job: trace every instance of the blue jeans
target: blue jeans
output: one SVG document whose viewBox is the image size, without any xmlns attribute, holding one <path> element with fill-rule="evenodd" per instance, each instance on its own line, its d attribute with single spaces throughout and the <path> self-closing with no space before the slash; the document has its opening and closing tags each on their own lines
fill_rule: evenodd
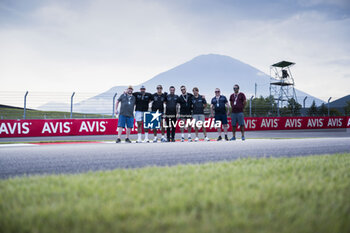
<svg viewBox="0 0 350 233">
<path fill-rule="evenodd" d="M 126 124 L 127 128 L 133 128 L 134 124 L 134 117 L 128 117 L 123 115 L 119 115 L 118 123 L 118 127 L 126 128 L 125 127 Z"/>
</svg>

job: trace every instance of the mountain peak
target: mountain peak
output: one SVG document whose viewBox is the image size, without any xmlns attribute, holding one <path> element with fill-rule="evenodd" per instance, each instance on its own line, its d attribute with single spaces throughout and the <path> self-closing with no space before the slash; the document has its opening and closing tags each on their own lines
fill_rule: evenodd
<svg viewBox="0 0 350 233">
<path fill-rule="evenodd" d="M 188 62 L 203 62 L 207 63 L 207 62 L 211 63 L 226 62 L 231 62 L 242 63 L 240 64 L 244 63 L 236 59 L 226 55 L 216 54 L 204 54 L 195 57 L 191 60 Z"/>
</svg>

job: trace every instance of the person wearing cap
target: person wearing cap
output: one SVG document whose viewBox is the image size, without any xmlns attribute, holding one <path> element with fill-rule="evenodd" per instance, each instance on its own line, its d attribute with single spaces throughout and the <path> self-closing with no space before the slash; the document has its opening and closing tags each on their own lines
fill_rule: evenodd
<svg viewBox="0 0 350 233">
<path fill-rule="evenodd" d="M 124 128 L 126 128 L 126 135 L 125 142 L 127 143 L 131 143 L 130 139 L 129 139 L 131 128 L 133 128 L 134 124 L 134 108 L 136 99 L 133 95 L 133 87 L 129 86 L 126 92 L 121 95 L 118 99 L 116 103 L 116 113 L 119 114 L 118 121 L 118 126 L 117 130 L 118 132 L 118 136 L 116 142 L 116 143 L 120 143 L 121 141 L 121 135 Z M 118 111 L 118 108 L 120 102 L 120 111 Z"/>
<path fill-rule="evenodd" d="M 152 94 L 145 91 L 147 90 L 143 84 L 140 88 L 140 92 L 134 92 L 133 94 L 136 99 L 135 106 L 136 104 L 135 113 L 135 117 L 137 124 L 138 138 L 136 142 L 137 143 L 141 143 L 142 141 L 142 132 L 144 117 L 144 113 L 148 111 L 149 109 L 149 104 L 152 100 Z M 148 129 L 144 129 L 145 134 L 144 138 L 144 142 L 149 142 L 148 135 Z"/>
<path fill-rule="evenodd" d="M 211 117 L 213 117 L 215 111 L 215 122 L 220 121 L 224 129 L 225 136 L 225 140 L 228 141 L 227 131 L 228 125 L 227 116 L 229 113 L 229 105 L 226 97 L 225 96 L 220 94 L 221 92 L 219 88 L 215 88 L 215 96 L 212 98 L 211 103 Z M 218 127 L 218 133 L 219 135 L 217 141 L 221 141 L 222 140 L 221 133 L 221 127 Z"/>
<path fill-rule="evenodd" d="M 240 92 L 239 91 L 239 85 L 235 84 L 233 88 L 234 92 L 230 97 L 230 102 L 232 110 L 231 117 L 232 131 L 233 137 L 229 140 L 233 141 L 236 140 L 236 132 L 237 122 L 240 127 L 243 142 L 245 140 L 244 131 L 244 117 L 243 110 L 246 104 L 246 97 L 244 93 Z"/>
<path fill-rule="evenodd" d="M 152 106 L 152 112 L 156 112 L 157 111 L 163 115 L 164 111 L 164 105 L 166 101 L 166 99 L 167 93 L 163 93 L 162 90 L 163 90 L 162 85 L 158 85 L 157 88 L 156 86 L 157 92 L 152 95 L 152 101 L 153 99 Z M 165 142 L 167 141 L 164 135 L 165 135 L 165 130 L 163 126 L 163 117 L 160 123 L 161 123 L 161 132 L 162 136 L 161 137 L 161 142 Z M 153 130 L 154 134 L 154 139 L 153 141 L 155 144 L 158 140 L 157 133 L 157 129 L 155 129 Z"/>
<path fill-rule="evenodd" d="M 194 87 L 192 91 L 193 91 L 192 106 L 193 104 L 193 118 L 196 122 L 195 127 L 195 136 L 196 134 L 195 142 L 197 142 L 199 140 L 198 135 L 198 131 L 197 122 L 200 121 L 203 123 L 205 120 L 204 109 L 207 105 L 207 102 L 204 96 L 203 95 L 199 95 L 199 91 L 198 87 Z M 207 136 L 206 130 L 205 127 L 202 127 L 205 139 L 205 141 L 209 141 L 209 139 Z"/>
</svg>

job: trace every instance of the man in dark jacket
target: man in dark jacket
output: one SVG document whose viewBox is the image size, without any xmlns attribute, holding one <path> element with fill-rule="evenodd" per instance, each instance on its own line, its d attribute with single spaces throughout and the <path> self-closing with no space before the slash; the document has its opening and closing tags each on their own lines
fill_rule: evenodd
<svg viewBox="0 0 350 233">
<path fill-rule="evenodd" d="M 189 93 L 187 93 L 185 85 L 180 87 L 182 93 L 180 96 L 179 95 L 178 102 L 180 106 L 180 113 L 178 118 L 183 122 L 184 126 L 186 126 L 186 122 L 191 120 L 192 118 L 192 101 L 193 95 Z M 192 141 L 191 134 L 191 127 L 189 124 L 188 129 L 188 141 L 190 142 Z M 184 129 L 187 127 L 180 127 L 181 131 L 181 141 L 184 142 Z"/>
<path fill-rule="evenodd" d="M 179 96 L 175 94 L 175 88 L 174 86 L 170 86 L 169 90 L 170 94 L 167 95 L 166 100 L 166 114 L 167 134 L 167 141 L 170 142 L 175 142 L 176 119 L 177 111 L 177 107 L 178 103 L 177 103 Z"/>
</svg>

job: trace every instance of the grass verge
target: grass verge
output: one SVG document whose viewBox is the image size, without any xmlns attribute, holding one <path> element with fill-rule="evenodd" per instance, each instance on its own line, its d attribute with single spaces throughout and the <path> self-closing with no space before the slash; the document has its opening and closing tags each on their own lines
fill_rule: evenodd
<svg viewBox="0 0 350 233">
<path fill-rule="evenodd" d="M 290 158 L 244 159 L 232 162 L 212 163 L 197 165 L 184 165 L 172 167 L 152 167 L 148 168 L 88 173 L 75 175 L 57 175 L 14 178 L 0 181 L 0 232 L 153 232 L 306 232 L 333 232 L 350 232 L 350 153 L 333 155 Z"/>
<path fill-rule="evenodd" d="M 52 111 L 45 111 L 37 110 L 30 109 L 26 110 L 26 119 L 63 119 L 70 118 L 70 112 Z M 4 120 L 9 119 L 23 119 L 23 113 L 24 115 L 23 109 L 19 109 L 2 107 L 1 109 L 0 107 L 0 115 Z M 93 114 L 77 113 L 73 112 L 72 117 L 75 118 L 111 118 L 111 115 Z"/>
</svg>

